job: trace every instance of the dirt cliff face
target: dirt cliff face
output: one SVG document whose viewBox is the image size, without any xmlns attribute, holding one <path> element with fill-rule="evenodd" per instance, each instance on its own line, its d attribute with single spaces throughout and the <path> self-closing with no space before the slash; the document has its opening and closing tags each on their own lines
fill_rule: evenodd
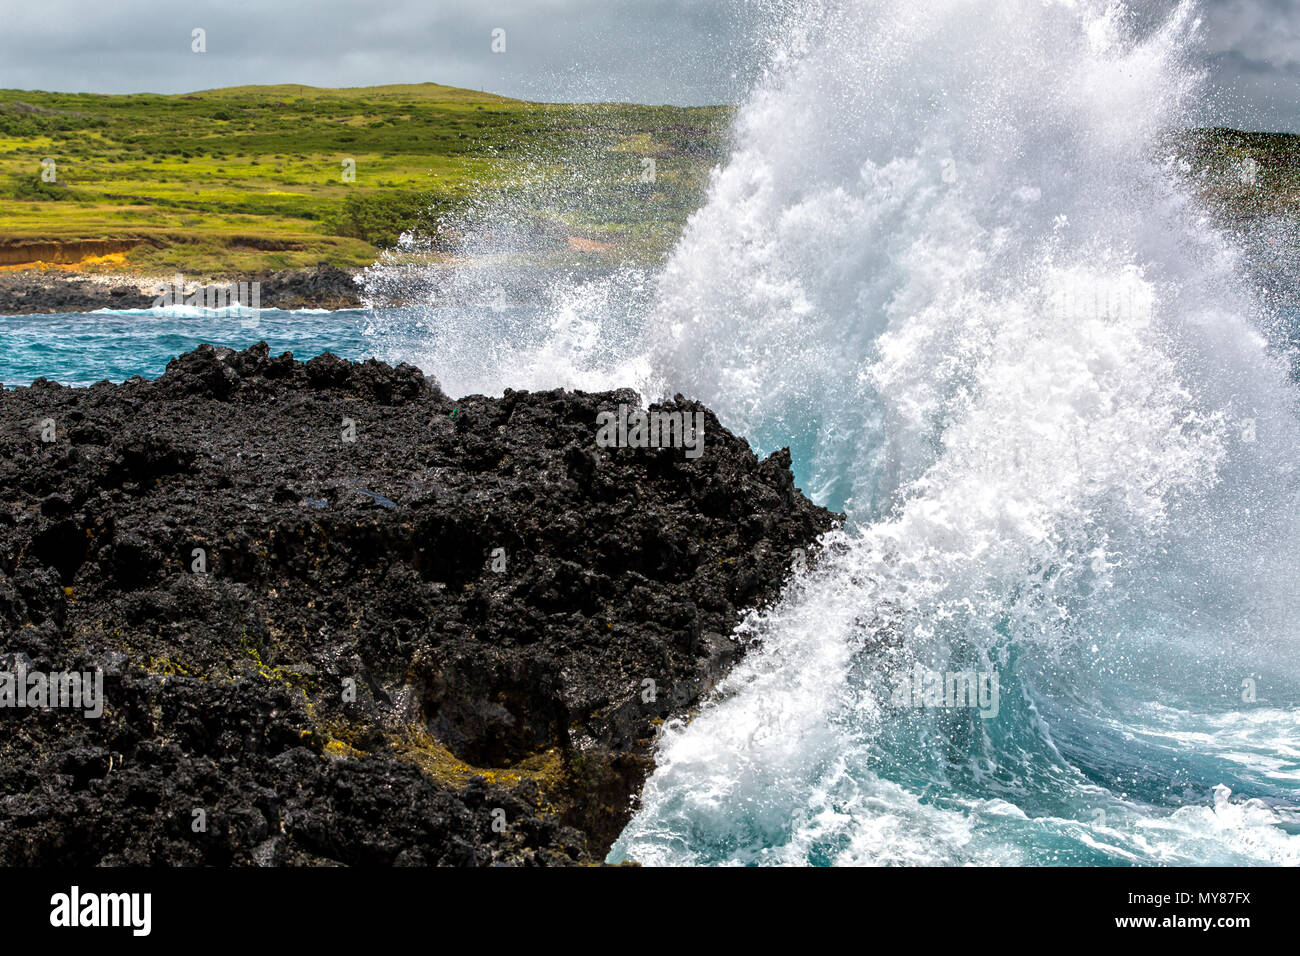
<svg viewBox="0 0 1300 956">
<path fill-rule="evenodd" d="M 794 489 L 787 452 L 761 462 L 706 411 L 704 453 L 692 460 L 679 448 L 601 448 L 596 444 L 597 414 L 637 400 L 632 393 L 541 392 L 450 400 L 414 367 L 270 356 L 263 344 L 240 354 L 205 346 L 173 361 L 162 379 L 71 390 L 41 381 L 0 398 L 0 672 L 103 671 L 104 712 L 98 719 L 70 709 L 0 708 L 0 864 L 547 864 L 600 861 L 628 818 L 649 769 L 656 726 L 688 711 L 743 652 L 729 635 L 745 610 L 774 598 L 798 548 L 808 548 L 834 519 Z M 661 409 L 697 412 L 701 406 L 679 400 Z"/>
<path fill-rule="evenodd" d="M 140 239 L 47 240 L 0 239 L 0 266 L 6 266 L 45 263 L 76 264 L 88 258 L 129 252 L 146 240 Z"/>
</svg>

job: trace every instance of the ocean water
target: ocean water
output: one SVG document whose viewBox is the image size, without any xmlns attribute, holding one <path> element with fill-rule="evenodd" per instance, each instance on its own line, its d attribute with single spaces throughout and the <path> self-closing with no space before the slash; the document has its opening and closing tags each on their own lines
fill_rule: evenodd
<svg viewBox="0 0 1300 956">
<path fill-rule="evenodd" d="M 151 380 L 161 375 L 171 359 L 204 343 L 240 350 L 265 340 L 273 356 L 287 351 L 303 362 L 327 351 L 352 361 L 378 356 L 398 363 L 406 350 L 387 346 L 396 336 L 402 343 L 424 339 L 431 321 L 465 327 L 465 341 L 500 343 L 499 360 L 508 363 L 509 353 L 525 354 L 549 335 L 553 315 L 533 304 L 492 300 L 490 289 L 479 301 L 462 302 L 454 307 L 386 308 L 367 310 L 297 310 L 261 309 L 251 325 L 252 312 L 236 308 L 216 310 L 184 305 L 142 310 L 103 310 L 77 314 L 0 315 L 0 383 L 9 388 L 28 385 L 41 376 L 68 386 L 85 387 L 105 380 L 118 383 L 137 375 Z M 452 373 L 449 382 L 464 386 L 466 377 Z M 464 396 L 475 389 L 463 387 L 453 393 Z"/>
<path fill-rule="evenodd" d="M 251 315 L 234 310 L 207 310 L 188 305 L 161 309 L 135 310 L 103 310 L 87 314 L 55 314 L 0 316 L 0 381 L 7 387 L 27 385 L 41 376 L 68 386 L 88 386 L 103 380 L 121 382 L 136 375 L 152 379 L 162 374 L 171 359 L 204 343 L 242 349 L 266 339 L 274 355 L 288 350 L 304 361 L 328 350 L 348 359 L 365 358 L 369 350 L 363 331 L 367 319 L 364 312 L 287 311 L 262 309 L 253 328 L 245 326 Z"/>
<path fill-rule="evenodd" d="M 789 445 L 803 491 L 849 516 L 772 606 L 737 630 L 753 649 L 692 721 L 663 728 L 655 773 L 609 859 L 667 865 L 1300 864 L 1300 525 L 1300 396 L 1293 375 L 1297 321 L 1260 303 L 1245 254 L 1197 208 L 1182 159 L 1161 144 L 1204 91 L 1183 58 L 1198 36 L 1195 4 L 1168 4 L 1165 18 L 1138 25 L 1121 4 L 1076 0 L 880 0 L 872 4 L 777 3 L 770 68 L 736 118 L 735 146 L 664 268 L 555 280 L 528 305 L 427 306 L 367 313 L 267 318 L 252 338 L 227 328 L 227 345 L 280 336 L 271 346 L 416 362 L 455 395 L 515 388 L 636 386 L 647 399 L 679 391 L 703 401 L 763 453 Z M 4 382 L 58 369 L 87 381 L 154 367 L 192 343 L 183 330 L 168 345 L 141 332 L 119 348 L 109 333 L 81 359 L 57 350 L 32 357 L 30 334 L 0 341 Z M 980 694 L 969 700 L 930 696 L 932 675 L 970 674 Z M 477 265 L 458 278 L 457 299 L 499 285 L 491 267 Z M 400 287 L 405 266 L 386 260 L 369 273 L 372 289 Z M 64 321 L 67 335 L 91 335 L 108 317 Z"/>
</svg>

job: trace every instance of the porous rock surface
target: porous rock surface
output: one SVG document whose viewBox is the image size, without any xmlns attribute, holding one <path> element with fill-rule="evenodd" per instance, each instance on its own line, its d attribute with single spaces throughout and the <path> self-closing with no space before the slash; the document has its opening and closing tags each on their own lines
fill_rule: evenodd
<svg viewBox="0 0 1300 956">
<path fill-rule="evenodd" d="M 679 449 L 598 448 L 596 413 L 639 401 L 634 393 L 520 392 L 452 401 L 416 368 L 322 356 L 303 364 L 259 345 L 241 353 L 204 346 L 172 361 L 162 378 L 73 389 L 42 381 L 0 394 L 0 671 L 103 671 L 105 708 L 98 720 L 68 709 L 0 709 L 0 865 L 296 865 L 559 864 L 600 862 L 628 818 L 652 763 L 656 727 L 687 713 L 744 652 L 731 633 L 745 612 L 775 598 L 797 549 L 809 547 L 836 519 L 794 488 L 787 451 L 761 461 L 707 411 L 704 453 L 691 460 Z M 665 409 L 700 410 L 679 398 Z"/>
</svg>

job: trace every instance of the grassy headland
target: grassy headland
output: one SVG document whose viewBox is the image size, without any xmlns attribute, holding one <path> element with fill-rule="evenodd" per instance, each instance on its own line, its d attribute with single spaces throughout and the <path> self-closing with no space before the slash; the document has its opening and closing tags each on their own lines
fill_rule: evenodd
<svg viewBox="0 0 1300 956">
<path fill-rule="evenodd" d="M 293 85 L 234 87 L 181 95 L 109 95 L 0 91 L 0 270 L 19 270 L 50 262 L 80 271 L 213 276 L 330 265 L 364 267 L 408 228 L 436 235 L 435 223 L 475 216 L 474 201 L 513 195 L 512 213 L 534 228 L 552 258 L 652 263 L 663 256 L 702 197 L 709 170 L 724 157 L 731 109 L 655 107 L 626 104 L 547 105 L 431 84 L 329 89 Z M 1203 194 L 1228 220 L 1300 211 L 1300 136 L 1199 129 L 1178 136 L 1169 148 L 1187 160 Z M 1254 180 L 1239 174 L 1248 160 L 1256 163 Z M 44 160 L 53 160 L 53 182 L 42 177 Z"/>
<path fill-rule="evenodd" d="M 105 95 L 0 90 L 0 267 L 18 268 L 44 257 L 90 270 L 206 274 L 329 265 L 365 266 L 405 228 L 424 227 L 465 210 L 474 197 L 516 191 L 544 230 L 569 236 L 573 250 L 621 260 L 654 261 L 666 251 L 687 215 L 700 201 L 709 170 L 722 157 L 729 109 L 656 107 L 622 104 L 546 105 L 432 84 L 329 90 L 297 85 L 235 87 L 181 95 Z M 54 161 L 54 182 L 41 177 L 46 159 Z M 355 164 L 355 179 L 349 182 L 347 160 Z"/>
</svg>

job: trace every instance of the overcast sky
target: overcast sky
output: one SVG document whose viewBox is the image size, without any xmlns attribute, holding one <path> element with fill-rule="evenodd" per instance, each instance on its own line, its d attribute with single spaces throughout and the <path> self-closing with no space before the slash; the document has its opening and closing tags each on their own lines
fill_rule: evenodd
<svg viewBox="0 0 1300 956">
<path fill-rule="evenodd" d="M 684 104 L 735 102 L 747 87 L 758 58 L 751 55 L 746 0 L 248 0 L 8 0 L 0 17 L 0 88 L 106 92 L 183 92 L 237 84 L 294 82 L 326 87 L 433 81 L 539 100 L 568 101 L 607 99 Z M 1221 98 L 1213 118 L 1238 127 L 1300 130 L 1300 0 L 1202 0 L 1206 20 L 1201 57 Z M 206 29 L 207 53 L 191 53 L 191 30 Z M 491 33 L 504 28 L 506 53 L 493 54 Z M 1136 8 L 1167 4 L 1170 0 L 1135 0 Z"/>
</svg>

